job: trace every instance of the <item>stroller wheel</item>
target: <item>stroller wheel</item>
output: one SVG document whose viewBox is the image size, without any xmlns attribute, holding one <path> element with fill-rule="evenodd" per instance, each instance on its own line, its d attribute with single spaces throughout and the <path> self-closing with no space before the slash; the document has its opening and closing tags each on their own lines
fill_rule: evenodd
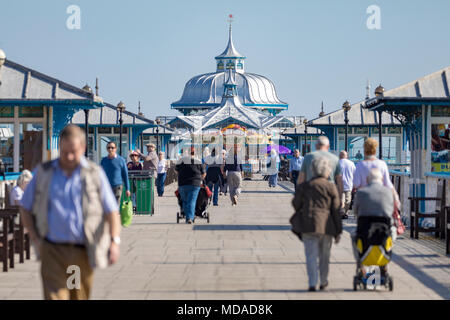
<svg viewBox="0 0 450 320">
<path fill-rule="evenodd" d="M 353 283 L 353 290 L 356 291 L 357 291 L 358 285 L 358 277 L 356 276 L 354 276 Z"/>
<path fill-rule="evenodd" d="M 210 215 L 208 211 L 206 214 L 207 223 L 210 223 Z"/>
</svg>

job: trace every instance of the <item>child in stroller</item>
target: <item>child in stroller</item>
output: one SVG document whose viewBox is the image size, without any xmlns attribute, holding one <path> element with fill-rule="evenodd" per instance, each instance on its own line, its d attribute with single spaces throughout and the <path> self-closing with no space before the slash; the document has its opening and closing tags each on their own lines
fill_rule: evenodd
<svg viewBox="0 0 450 320">
<path fill-rule="evenodd" d="M 199 191 L 196 203 L 195 213 L 195 217 L 206 219 L 209 224 L 210 221 L 210 215 L 207 209 L 211 203 L 212 199 L 212 193 L 208 187 L 203 183 Z M 179 223 L 179 220 L 185 217 L 182 206 L 182 200 L 180 195 L 178 189 L 174 192 L 178 200 L 178 204 L 181 210 L 177 214 L 177 223 Z M 194 223 L 195 219 L 194 217 Z"/>
</svg>

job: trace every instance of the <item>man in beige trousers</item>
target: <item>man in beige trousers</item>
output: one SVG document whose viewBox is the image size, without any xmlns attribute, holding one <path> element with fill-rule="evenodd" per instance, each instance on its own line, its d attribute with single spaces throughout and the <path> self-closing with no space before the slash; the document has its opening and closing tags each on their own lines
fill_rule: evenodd
<svg viewBox="0 0 450 320">
<path fill-rule="evenodd" d="M 41 164 L 34 172 L 34 176 L 27 188 L 21 201 L 23 219 L 25 227 L 29 230 L 31 240 L 41 264 L 41 274 L 45 299 L 60 300 L 74 300 L 89 299 L 92 285 L 94 267 L 103 268 L 119 259 L 120 229 L 120 220 L 118 212 L 118 205 L 103 169 L 83 156 L 86 146 L 85 132 L 75 125 L 69 125 L 63 129 L 60 135 L 60 155 L 58 159 Z"/>
</svg>

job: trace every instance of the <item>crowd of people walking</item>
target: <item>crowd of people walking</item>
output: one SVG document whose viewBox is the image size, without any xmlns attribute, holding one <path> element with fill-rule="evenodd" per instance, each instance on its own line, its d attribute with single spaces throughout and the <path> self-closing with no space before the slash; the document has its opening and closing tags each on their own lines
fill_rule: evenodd
<svg viewBox="0 0 450 320">
<path fill-rule="evenodd" d="M 147 144 L 147 155 L 142 154 L 139 150 L 131 151 L 129 163 L 117 153 L 117 146 L 113 141 L 107 144 L 108 155 L 102 159 L 99 166 L 85 158 L 86 142 L 85 133 L 78 126 L 70 125 L 62 130 L 60 138 L 60 157 L 55 160 L 39 165 L 32 174 L 25 170 L 19 178 L 18 184 L 11 193 L 11 205 L 20 205 L 25 226 L 29 232 L 36 254 L 41 258 L 42 268 L 41 275 L 46 299 L 87 299 L 90 295 L 94 270 L 115 263 L 119 257 L 120 233 L 119 204 L 122 194 L 129 198 L 131 193 L 128 172 L 147 170 L 149 175 L 155 179 L 158 196 L 164 196 L 164 185 L 169 164 L 164 152 L 156 153 L 154 144 Z M 303 243 L 306 260 L 309 291 L 325 290 L 329 284 L 328 279 L 330 257 L 333 241 L 339 244 L 343 228 L 342 219 L 348 218 L 351 203 L 353 215 L 357 218 L 364 217 L 387 218 L 390 222 L 390 235 L 394 241 L 397 235 L 393 215 L 394 210 L 400 208 L 399 198 L 390 180 L 387 165 L 384 161 L 376 158 L 377 141 L 370 138 L 364 142 L 364 158 L 356 164 L 349 160 L 347 152 L 341 151 L 338 157 L 329 151 L 330 145 L 328 138 L 320 136 L 316 144 L 316 150 L 301 157 L 299 150 L 295 150 L 289 164 L 289 173 L 295 187 L 295 194 L 292 202 L 295 212 L 291 219 L 292 230 Z M 212 149 L 199 157 L 194 146 L 184 150 L 175 167 L 178 178 L 178 190 L 187 225 L 194 223 L 197 198 L 202 187 L 212 190 L 212 201 L 214 206 L 219 206 L 219 195 L 229 193 L 232 207 L 238 205 L 244 173 L 240 146 L 236 144 L 228 150 Z M 67 266 L 76 264 L 82 269 L 81 290 L 76 291 L 68 289 L 65 282 Z M 272 149 L 267 162 L 270 187 L 276 187 L 280 160 L 278 153 Z M 358 271 L 364 268 L 360 261 L 361 247 L 356 244 L 359 235 L 356 231 L 352 236 L 352 243 Z M 385 263 L 381 268 L 384 274 L 388 271 Z"/>
</svg>

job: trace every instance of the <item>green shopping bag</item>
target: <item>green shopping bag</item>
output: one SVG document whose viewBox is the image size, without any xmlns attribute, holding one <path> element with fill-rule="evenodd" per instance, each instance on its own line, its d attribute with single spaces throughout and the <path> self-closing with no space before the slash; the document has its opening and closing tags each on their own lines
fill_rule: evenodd
<svg viewBox="0 0 450 320">
<path fill-rule="evenodd" d="M 127 227 L 131 224 L 133 215 L 133 204 L 130 198 L 128 198 L 121 203 L 120 211 L 121 219 L 122 226 Z"/>
</svg>

